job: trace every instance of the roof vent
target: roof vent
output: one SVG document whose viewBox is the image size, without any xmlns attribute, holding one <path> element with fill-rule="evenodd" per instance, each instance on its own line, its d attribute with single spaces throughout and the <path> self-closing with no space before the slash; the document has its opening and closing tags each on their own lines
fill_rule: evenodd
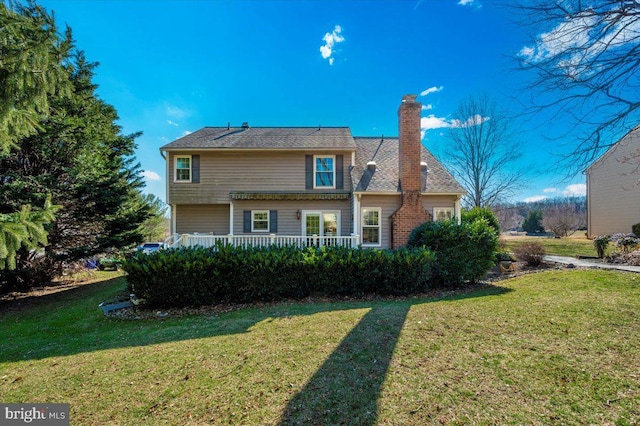
<svg viewBox="0 0 640 426">
<path fill-rule="evenodd" d="M 369 161 L 367 164 L 367 168 L 372 171 L 375 171 L 377 166 L 377 163 L 374 161 Z"/>
<path fill-rule="evenodd" d="M 428 169 L 427 163 L 423 161 L 420 164 L 420 166 L 423 171 L 427 171 Z"/>
<path fill-rule="evenodd" d="M 248 122 L 243 122 L 241 127 L 244 129 L 248 129 L 249 127 L 249 126 Z"/>
</svg>

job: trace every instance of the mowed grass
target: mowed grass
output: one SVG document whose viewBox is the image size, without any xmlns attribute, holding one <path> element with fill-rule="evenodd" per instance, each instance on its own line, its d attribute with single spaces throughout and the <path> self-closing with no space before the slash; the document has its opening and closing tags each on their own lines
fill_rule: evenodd
<svg viewBox="0 0 640 426">
<path fill-rule="evenodd" d="M 592 240 L 588 239 L 582 235 L 575 234 L 566 238 L 557 238 L 526 236 L 501 236 L 500 240 L 505 246 L 507 251 L 512 252 L 514 247 L 519 244 L 526 242 L 536 242 L 542 244 L 546 250 L 546 254 L 551 255 L 575 257 L 582 256 L 597 256 Z"/>
<path fill-rule="evenodd" d="M 0 304 L 0 402 L 65 402 L 71 404 L 71 425 L 198 424 L 287 425 L 299 424 L 410 425 L 441 424 L 637 424 L 640 419 L 640 275 L 619 272 L 576 270 L 544 272 L 517 277 L 473 292 L 436 299 L 413 299 L 397 301 L 275 304 L 216 315 L 160 320 L 125 321 L 104 318 L 97 305 L 123 288 L 122 278 L 24 302 L 18 311 L 13 304 Z"/>
</svg>

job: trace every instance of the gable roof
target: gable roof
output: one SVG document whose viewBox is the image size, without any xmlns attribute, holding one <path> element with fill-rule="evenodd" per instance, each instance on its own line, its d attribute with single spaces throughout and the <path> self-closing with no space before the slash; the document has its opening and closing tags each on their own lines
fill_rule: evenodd
<svg viewBox="0 0 640 426">
<path fill-rule="evenodd" d="M 356 150 L 355 161 L 355 166 L 351 172 L 352 183 L 355 192 L 399 192 L 399 141 L 397 137 L 391 138 L 355 137 Z M 467 193 L 464 189 L 431 153 L 423 144 L 421 150 L 421 160 L 427 163 L 427 170 L 423 171 L 422 188 L 423 192 L 450 194 L 462 194 Z M 370 170 L 366 164 L 371 161 L 375 161 L 376 165 L 375 171 Z"/>
<path fill-rule="evenodd" d="M 217 127 L 206 127 L 176 140 L 160 148 L 161 151 L 170 150 L 189 149 L 326 149 L 355 150 L 355 143 L 349 127 Z"/>
</svg>

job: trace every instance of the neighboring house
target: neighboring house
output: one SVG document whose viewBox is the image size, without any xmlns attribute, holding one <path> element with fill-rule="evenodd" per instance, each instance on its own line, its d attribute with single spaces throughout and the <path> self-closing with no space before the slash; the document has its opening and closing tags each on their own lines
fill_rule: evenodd
<svg viewBox="0 0 640 426">
<path fill-rule="evenodd" d="M 632 225 L 640 222 L 640 126 L 637 126 L 614 145 L 589 167 L 585 171 L 587 179 L 587 218 L 588 234 L 590 238 L 600 235 L 609 235 L 615 233 L 630 233 Z"/>
<path fill-rule="evenodd" d="M 167 203 L 171 206 L 172 234 L 212 233 L 217 236 L 274 236 L 278 238 L 319 236 L 329 243 L 385 248 L 405 245 L 412 228 L 427 220 L 460 217 L 460 200 L 465 191 L 421 143 L 420 124 L 421 105 L 413 94 L 403 97 L 399 110 L 399 138 L 353 137 L 348 127 L 317 127 L 313 128 L 267 127 L 206 127 L 160 148 L 167 163 Z"/>
</svg>

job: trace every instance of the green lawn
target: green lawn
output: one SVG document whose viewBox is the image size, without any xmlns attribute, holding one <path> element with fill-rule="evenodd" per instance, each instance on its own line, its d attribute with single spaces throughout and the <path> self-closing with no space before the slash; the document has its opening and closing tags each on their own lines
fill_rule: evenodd
<svg viewBox="0 0 640 426">
<path fill-rule="evenodd" d="M 617 272 L 575 270 L 544 272 L 515 278 L 470 293 L 437 300 L 417 299 L 396 301 L 281 304 L 215 315 L 162 320 L 127 321 L 104 318 L 96 305 L 124 288 L 121 278 L 23 302 L 18 310 L 14 304 L 0 304 L 0 402 L 70 402 L 72 424 L 207 424 L 286 425 L 301 424 L 414 425 L 437 424 L 638 424 L 640 413 L 640 275 Z"/>
<path fill-rule="evenodd" d="M 574 236 L 567 238 L 555 238 L 541 237 L 520 236 L 514 237 L 500 238 L 506 246 L 506 250 L 511 252 L 516 245 L 523 242 L 537 242 L 543 245 L 548 255 L 553 255 L 574 257 L 581 256 L 596 256 L 596 251 L 593 245 L 593 241 L 583 237 Z"/>
</svg>

